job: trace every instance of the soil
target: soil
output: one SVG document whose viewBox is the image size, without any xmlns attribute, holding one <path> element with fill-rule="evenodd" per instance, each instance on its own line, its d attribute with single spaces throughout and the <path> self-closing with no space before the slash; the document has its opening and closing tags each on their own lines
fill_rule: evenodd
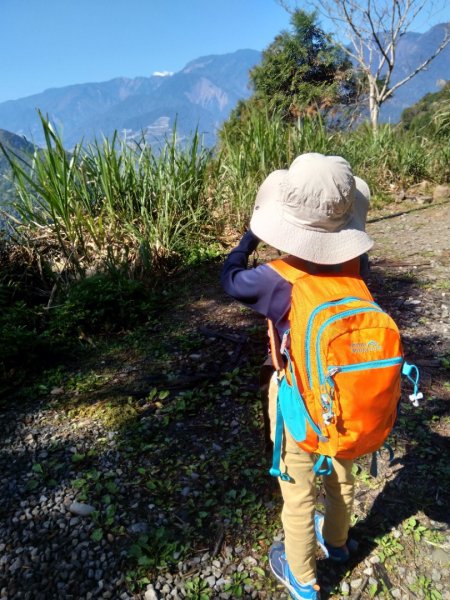
<svg viewBox="0 0 450 600">
<path fill-rule="evenodd" d="M 258 371 L 265 354 L 265 321 L 225 296 L 217 283 L 221 263 L 215 262 L 197 272 L 180 274 L 161 303 L 159 318 L 103 351 L 100 346 L 78 365 L 66 366 L 59 379 L 54 374 L 41 384 L 41 394 L 5 408 L 0 416 L 1 468 L 0 481 L 6 491 L 0 502 L 0 599 L 65 598 L 287 598 L 270 574 L 266 558 L 268 546 L 282 535 L 279 513 L 281 504 L 277 486 L 268 480 L 262 414 L 258 398 Z M 397 320 L 403 336 L 406 358 L 420 367 L 424 401 L 414 410 L 405 392 L 393 442 L 396 453 L 394 461 L 381 457 L 378 477 L 370 478 L 368 458 L 356 462 L 357 488 L 351 535 L 360 547 L 344 568 L 319 559 L 318 571 L 323 597 L 450 599 L 449 425 L 450 373 L 450 202 L 438 204 L 395 204 L 393 210 L 371 215 L 366 229 L 374 239 L 369 286 L 378 302 Z M 154 542 L 140 546 L 140 562 L 127 550 L 139 529 L 175 531 L 180 540 L 191 543 L 186 552 L 175 544 L 170 552 L 181 555 L 179 564 L 151 563 Z M 104 485 L 118 506 L 111 522 L 96 516 L 95 524 L 73 518 L 67 506 L 76 499 L 99 507 L 105 496 Z M 45 527 L 22 528 L 22 524 L 38 517 L 45 504 Z M 259 261 L 274 255 L 270 248 L 261 248 Z M 89 480 L 94 466 L 106 479 Z M 49 479 L 46 463 L 59 466 Z M 45 561 L 35 561 L 36 553 L 32 547 L 45 554 Z M 71 555 L 66 548 L 68 537 L 75 540 Z M 111 472 L 116 473 L 115 487 L 108 483 Z M 184 586 L 193 581 L 189 597 Z M 149 474 L 165 474 L 149 481 Z M 77 555 L 78 541 L 85 548 Z M 97 571 L 103 579 L 99 589 Z"/>
</svg>

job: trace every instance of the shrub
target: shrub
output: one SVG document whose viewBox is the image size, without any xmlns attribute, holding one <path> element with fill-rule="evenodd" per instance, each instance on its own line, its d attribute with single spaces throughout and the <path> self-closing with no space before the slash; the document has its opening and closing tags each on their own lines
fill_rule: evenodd
<svg viewBox="0 0 450 600">
<path fill-rule="evenodd" d="M 100 334 L 108 332 L 116 332 L 134 325 L 141 319 L 146 317 L 151 309 L 149 293 L 141 282 L 129 279 L 121 275 L 97 274 L 73 284 L 69 287 L 60 304 L 51 310 L 51 319 L 49 325 L 49 332 L 58 337 L 65 338 L 78 338 L 80 334 Z"/>
</svg>

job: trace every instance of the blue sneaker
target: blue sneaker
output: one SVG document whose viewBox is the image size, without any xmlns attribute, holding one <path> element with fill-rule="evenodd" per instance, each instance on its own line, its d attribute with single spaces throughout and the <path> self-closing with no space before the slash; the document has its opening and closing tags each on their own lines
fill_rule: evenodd
<svg viewBox="0 0 450 600">
<path fill-rule="evenodd" d="M 352 540 L 348 540 L 344 546 L 338 547 L 334 547 L 326 543 L 322 534 L 324 519 L 324 515 L 316 511 L 314 518 L 315 530 L 317 542 L 327 558 L 329 558 L 333 561 L 341 564 L 347 562 L 350 557 L 350 551 L 356 551 L 358 545 L 356 541 Z"/>
<path fill-rule="evenodd" d="M 271 569 L 275 576 L 289 591 L 293 600 L 320 600 L 320 589 L 315 579 L 305 584 L 301 584 L 292 573 L 289 566 L 286 558 L 284 544 L 280 542 L 272 545 L 269 551 L 269 562 Z"/>
</svg>

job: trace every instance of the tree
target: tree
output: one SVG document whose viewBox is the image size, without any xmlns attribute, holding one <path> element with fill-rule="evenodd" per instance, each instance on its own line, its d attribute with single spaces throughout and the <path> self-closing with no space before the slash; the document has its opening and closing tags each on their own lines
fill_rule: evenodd
<svg viewBox="0 0 450 600">
<path fill-rule="evenodd" d="M 309 0 L 309 4 L 332 21 L 339 32 L 350 44 L 338 43 L 341 49 L 357 66 L 367 80 L 370 116 L 373 131 L 377 131 L 380 109 L 383 103 L 391 97 L 398 88 L 410 80 L 418 73 L 427 67 L 434 58 L 443 51 L 450 41 L 449 27 L 447 26 L 442 40 L 433 52 L 401 79 L 391 86 L 396 57 L 396 51 L 399 40 L 408 31 L 418 15 L 424 10 L 425 6 L 436 6 L 429 0 Z M 285 0 L 277 1 L 292 14 L 296 13 Z"/>
<path fill-rule="evenodd" d="M 249 104 L 258 104 L 280 112 L 288 120 L 293 120 L 305 113 L 328 108 L 340 103 L 348 103 L 354 95 L 355 84 L 351 62 L 334 42 L 317 24 L 316 13 L 307 13 L 301 10 L 295 10 L 291 17 L 291 30 L 281 32 L 263 53 L 261 63 L 251 70 L 250 77 L 254 92 Z M 246 107 L 242 102 L 237 111 L 243 112 Z"/>
</svg>

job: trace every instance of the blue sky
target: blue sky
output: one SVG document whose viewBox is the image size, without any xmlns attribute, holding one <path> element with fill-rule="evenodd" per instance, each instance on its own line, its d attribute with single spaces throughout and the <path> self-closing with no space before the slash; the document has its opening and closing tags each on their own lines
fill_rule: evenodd
<svg viewBox="0 0 450 600">
<path fill-rule="evenodd" d="M 289 14 L 273 0 L 0 0 L 0 54 L 2 61 L 0 72 L 0 102 L 41 92 L 45 89 L 79 83 L 104 81 L 117 77 L 149 76 L 156 71 L 178 71 L 189 61 L 203 55 L 228 53 L 243 48 L 262 50 L 270 43 L 278 32 L 289 27 Z M 433 22 L 442 22 L 450 18 L 450 7 Z M 418 26 L 414 30 L 428 29 L 433 23 Z"/>
</svg>

